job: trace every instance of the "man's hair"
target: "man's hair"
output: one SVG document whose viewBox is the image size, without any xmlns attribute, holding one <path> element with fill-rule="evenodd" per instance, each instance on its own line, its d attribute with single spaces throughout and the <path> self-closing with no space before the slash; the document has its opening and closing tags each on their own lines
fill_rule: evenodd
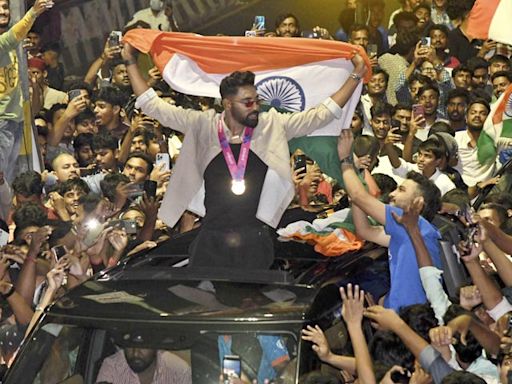
<svg viewBox="0 0 512 384">
<path fill-rule="evenodd" d="M 466 336 L 466 345 L 463 345 L 460 341 L 460 334 L 458 333 L 454 334 L 454 337 L 459 341 L 453 345 L 458 357 L 463 363 L 470 364 L 482 355 L 483 349 L 474 336 L 471 332 L 468 332 Z M 459 306 L 461 305 L 453 304 L 448 307 L 445 314 L 444 313 L 443 319 L 446 324 L 458 316 L 463 315 L 469 315 L 472 313 Z"/>
<path fill-rule="evenodd" d="M 430 78 L 426 76 L 421 74 L 422 73 L 414 72 L 410 77 L 408 82 L 409 84 L 410 85 L 416 81 L 421 83 L 425 85 L 425 84 L 429 84 L 433 82 Z"/>
<path fill-rule="evenodd" d="M 467 62 L 468 67 L 472 73 L 478 69 L 483 69 L 487 70 L 489 66 L 489 63 L 484 59 L 480 57 L 471 57 Z"/>
<path fill-rule="evenodd" d="M 432 221 L 434 217 L 441 208 L 441 194 L 439 188 L 432 182 L 427 178 L 421 174 L 417 172 L 412 171 L 408 172 L 406 178 L 413 181 L 417 184 L 420 194 L 423 198 L 424 202 L 424 206 L 421 214 L 427 221 Z"/>
<path fill-rule="evenodd" d="M 460 19 L 458 18 L 464 19 L 471 10 L 476 0 L 447 0 L 445 12 L 451 20 Z"/>
<path fill-rule="evenodd" d="M 468 112 L 472 105 L 477 104 L 479 104 L 484 105 L 487 110 L 488 113 L 490 113 L 490 106 L 488 102 L 484 98 L 480 98 L 478 97 L 473 99 L 472 99 L 468 105 L 467 111 L 468 109 Z"/>
<path fill-rule="evenodd" d="M 314 371 L 307 373 L 303 379 L 302 380 L 302 384 L 338 384 L 339 382 L 338 378 L 332 374 L 319 371 Z"/>
<path fill-rule="evenodd" d="M 150 157 L 146 154 L 142 152 L 134 152 L 130 153 L 125 163 L 126 164 L 129 160 L 133 158 L 137 158 L 141 159 L 145 161 L 147 165 L 147 173 L 148 175 L 152 172 L 153 168 L 153 163 Z"/>
<path fill-rule="evenodd" d="M 63 103 L 57 103 L 53 105 L 52 106 L 47 112 L 46 115 L 46 121 L 52 123 L 53 123 L 53 119 L 56 112 L 61 110 L 65 110 L 67 107 L 67 105 Z"/>
<path fill-rule="evenodd" d="M 503 191 L 499 191 L 501 192 L 493 192 L 488 195 L 484 201 L 484 203 L 493 203 L 498 204 L 502 206 L 507 210 L 512 209 L 512 193 Z"/>
<path fill-rule="evenodd" d="M 488 61 L 489 65 L 491 65 L 497 62 L 503 63 L 509 65 L 509 66 L 511 65 L 511 61 L 505 56 L 500 54 L 495 54 L 495 55 L 491 57 Z"/>
<path fill-rule="evenodd" d="M 428 304 L 416 304 L 403 307 L 399 310 L 399 315 L 402 319 L 405 322 L 419 335 L 425 340 L 430 341 L 429 336 L 429 330 L 432 328 L 437 326 L 438 322 L 435 316 L 435 314 L 431 306 L 427 303 Z"/>
<path fill-rule="evenodd" d="M 135 130 L 133 134 L 132 138 L 134 138 L 138 136 L 142 136 L 144 141 L 146 145 L 149 145 L 150 141 L 154 139 L 156 136 L 153 130 L 140 127 Z"/>
<path fill-rule="evenodd" d="M 93 89 L 91 85 L 87 83 L 82 80 L 76 80 L 71 82 L 70 82 L 67 88 L 67 92 L 68 91 L 76 89 L 82 89 L 87 91 L 90 97 L 93 93 Z"/>
<path fill-rule="evenodd" d="M 74 155 L 67 150 L 63 148 L 59 148 L 54 152 L 53 152 L 51 156 L 48 156 L 47 161 L 50 166 L 51 170 L 55 170 L 55 164 L 56 160 L 64 155 L 68 155 L 76 159 Z"/>
<path fill-rule="evenodd" d="M 103 101 L 112 105 L 113 106 L 118 106 L 123 107 L 126 102 L 125 96 L 122 91 L 117 88 L 118 87 L 108 85 L 101 87 L 95 96 L 95 101 Z"/>
<path fill-rule="evenodd" d="M 380 199 L 383 203 L 388 204 L 389 202 L 389 194 L 394 191 L 397 187 L 397 183 L 393 178 L 388 175 L 380 173 L 375 173 L 371 175 L 374 179 L 381 192 Z"/>
<path fill-rule="evenodd" d="M 496 71 L 491 77 L 491 82 L 493 82 L 496 78 L 501 77 L 505 77 L 510 81 L 508 82 L 512 82 L 512 71 Z"/>
<path fill-rule="evenodd" d="M 461 72 L 467 72 L 471 74 L 472 71 L 469 68 L 469 67 L 463 64 L 460 64 L 452 70 L 452 78 L 455 78 L 458 73 Z"/>
<path fill-rule="evenodd" d="M 442 203 L 445 203 L 452 204 L 456 205 L 461 209 L 469 205 L 470 204 L 470 200 L 467 192 L 461 189 L 457 188 L 456 188 L 449 191 L 443 195 L 441 199 Z"/>
<path fill-rule="evenodd" d="M 220 90 L 221 98 L 224 99 L 229 96 L 233 96 L 237 94 L 239 88 L 243 86 L 254 86 L 255 74 L 249 71 L 240 72 L 242 71 L 237 71 L 232 73 L 221 81 Z"/>
<path fill-rule="evenodd" d="M 387 84 L 389 81 L 389 76 L 388 72 L 383 69 L 379 67 L 376 67 L 372 72 L 372 76 L 379 74 L 383 74 L 386 82 Z"/>
<path fill-rule="evenodd" d="M 369 29 L 367 25 L 361 24 L 354 24 L 350 27 L 348 36 L 350 37 L 352 34 L 353 33 L 358 31 L 365 30 L 369 35 Z"/>
<path fill-rule="evenodd" d="M 397 111 L 402 110 L 412 111 L 412 106 L 410 103 L 404 102 L 398 102 L 393 108 L 393 116 Z"/>
<path fill-rule="evenodd" d="M 486 381 L 480 377 L 470 372 L 466 371 L 453 371 L 442 379 L 441 384 L 458 384 L 462 383 L 467 384 L 486 384 Z"/>
<path fill-rule="evenodd" d="M 25 197 L 36 196 L 41 196 L 43 191 L 44 184 L 42 181 L 41 175 L 37 172 L 32 170 L 29 170 L 18 175 L 13 181 L 12 188 L 15 194 L 21 195 Z"/>
<path fill-rule="evenodd" d="M 103 180 L 100 181 L 100 186 L 103 196 L 109 200 L 110 202 L 114 202 L 116 194 L 116 190 L 117 186 L 121 183 L 129 183 L 130 179 L 125 175 L 121 173 L 110 173 L 105 176 Z"/>
<path fill-rule="evenodd" d="M 103 149 L 107 149 L 114 150 L 118 149 L 118 142 L 116 138 L 112 136 L 109 132 L 104 132 L 94 136 L 92 142 L 92 147 L 93 151 L 97 151 Z"/>
<path fill-rule="evenodd" d="M 293 14 L 291 13 L 285 13 L 287 14 L 282 14 L 278 15 L 275 21 L 275 28 L 277 29 L 284 20 L 288 18 L 292 18 L 294 19 L 298 29 L 300 30 L 300 26 L 298 18 Z"/>
<path fill-rule="evenodd" d="M 431 6 L 424 2 L 420 2 L 413 10 L 413 13 L 416 13 L 418 9 L 423 9 L 427 10 L 430 15 L 431 13 Z"/>
<path fill-rule="evenodd" d="M 80 134 L 76 136 L 73 142 L 73 146 L 75 151 L 78 152 L 78 150 L 82 147 L 89 145 L 92 150 L 92 144 L 94 136 L 92 133 L 80 133 Z"/>
<path fill-rule="evenodd" d="M 465 89 L 460 88 L 456 88 L 449 91 L 446 98 L 447 102 L 447 103 L 452 99 L 457 98 L 461 98 L 465 99 L 466 105 L 468 105 L 470 101 L 470 96 L 469 92 Z"/>
<path fill-rule="evenodd" d="M 418 19 L 414 13 L 405 11 L 403 11 L 396 14 L 393 19 L 393 23 L 396 27 L 399 23 L 409 21 L 415 22 L 413 23 L 417 25 Z"/>
<path fill-rule="evenodd" d="M 47 214 L 41 205 L 34 202 L 28 202 L 23 204 L 15 210 L 13 216 L 13 220 L 16 225 L 16 230 L 20 231 L 30 226 L 34 226 L 41 227 L 47 224 Z"/>
<path fill-rule="evenodd" d="M 41 50 L 42 53 L 49 51 L 55 51 L 53 52 L 60 53 L 61 51 L 61 47 L 59 42 L 55 41 L 49 41 L 51 42 L 47 42 L 42 45 Z"/>
<path fill-rule="evenodd" d="M 373 136 L 366 135 L 362 135 L 355 138 L 353 145 L 353 151 L 356 156 L 360 157 L 368 155 L 372 157 L 376 156 L 379 153 L 380 147 L 379 141 Z"/>
<path fill-rule="evenodd" d="M 379 116 L 388 115 L 390 118 L 393 114 L 393 106 L 388 103 L 380 101 L 378 101 L 371 107 L 370 111 L 372 119 Z"/>
<path fill-rule="evenodd" d="M 79 200 L 79 204 L 83 206 L 83 211 L 84 209 L 85 214 L 89 214 L 93 212 L 97 207 L 98 205 L 102 200 L 101 196 L 99 194 L 93 193 L 88 193 L 87 195 L 81 196 Z"/>
<path fill-rule="evenodd" d="M 498 203 L 490 202 L 488 203 L 486 202 L 479 207 L 479 210 L 487 209 L 495 211 L 501 223 L 499 228 L 504 227 L 508 219 L 507 210 L 504 206 Z"/>
<path fill-rule="evenodd" d="M 68 234 L 72 230 L 73 226 L 72 221 L 67 221 L 56 220 L 48 224 L 53 228 L 52 232 L 49 237 L 48 242 L 50 247 L 56 246 L 59 240 Z"/>
<path fill-rule="evenodd" d="M 75 123 L 78 124 L 88 119 L 95 119 L 95 115 L 93 111 L 89 108 L 86 108 L 75 117 Z"/>
<path fill-rule="evenodd" d="M 431 32 L 436 31 L 440 31 L 445 34 L 446 37 L 450 36 L 449 35 L 449 30 L 447 26 L 443 24 L 432 24 L 427 30 L 426 34 L 429 35 L 430 35 Z"/>
<path fill-rule="evenodd" d="M 444 145 L 444 143 L 439 140 L 434 136 L 430 136 L 427 140 L 423 141 L 418 147 L 418 151 L 431 152 L 434 156 L 436 159 L 440 159 L 445 156 L 446 156 L 446 149 Z"/>
<path fill-rule="evenodd" d="M 419 90 L 417 95 L 418 97 L 418 98 L 424 93 L 429 90 L 431 90 L 435 92 L 439 99 L 440 93 L 439 87 L 435 84 L 431 82 L 422 86 Z"/>
<path fill-rule="evenodd" d="M 110 66 L 110 67 L 113 71 L 115 68 L 116 67 L 120 65 L 125 65 L 125 63 L 123 59 L 119 57 L 111 61 Z"/>
<path fill-rule="evenodd" d="M 453 128 L 447 123 L 443 121 L 438 121 L 433 124 L 429 130 L 429 136 L 430 136 L 437 133 L 446 133 L 454 137 L 455 136 L 455 132 Z"/>
<path fill-rule="evenodd" d="M 406 368 L 412 372 L 414 365 L 414 356 L 410 351 L 403 343 L 397 335 L 389 331 L 376 331 L 368 346 L 372 361 L 377 362 L 390 367 L 397 365 Z"/>
<path fill-rule="evenodd" d="M 419 32 L 414 31 L 406 34 L 398 33 L 397 35 L 395 47 L 397 53 L 403 56 L 408 55 L 411 51 L 416 45 L 420 38 Z"/>
<path fill-rule="evenodd" d="M 73 178 L 59 184 L 59 192 L 62 196 L 66 193 L 73 190 L 77 190 L 83 192 L 84 194 L 88 194 L 90 192 L 90 188 L 87 183 L 83 180 L 79 178 Z"/>
</svg>

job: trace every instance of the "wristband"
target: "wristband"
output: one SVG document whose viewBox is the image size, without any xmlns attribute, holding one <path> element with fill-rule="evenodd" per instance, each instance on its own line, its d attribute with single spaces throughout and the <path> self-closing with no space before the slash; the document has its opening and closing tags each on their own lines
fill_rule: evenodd
<svg viewBox="0 0 512 384">
<path fill-rule="evenodd" d="M 353 72 L 348 76 L 351 78 L 356 81 L 360 81 L 362 79 L 361 75 L 358 74 L 354 72 Z"/>
<path fill-rule="evenodd" d="M 354 161 L 353 156 L 351 153 L 349 156 L 343 159 L 341 159 L 341 165 L 346 164 L 354 166 Z"/>
<path fill-rule="evenodd" d="M 0 295 L 4 298 L 2 299 L 8 299 L 13 293 L 14 295 L 15 289 L 15 288 L 13 284 L 11 284 L 11 286 L 7 293 L 3 294 Z"/>
<path fill-rule="evenodd" d="M 135 58 L 131 58 L 123 61 L 126 66 L 130 65 L 137 64 L 137 60 L 133 59 Z"/>
</svg>

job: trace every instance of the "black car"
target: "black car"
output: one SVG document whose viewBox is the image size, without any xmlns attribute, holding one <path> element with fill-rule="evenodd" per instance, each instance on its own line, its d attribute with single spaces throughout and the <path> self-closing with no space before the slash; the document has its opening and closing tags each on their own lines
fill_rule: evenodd
<svg viewBox="0 0 512 384">
<path fill-rule="evenodd" d="M 360 271 L 387 253 L 384 249 L 367 246 L 363 250 L 335 258 L 303 258 L 292 261 L 282 261 L 281 270 L 261 271 L 243 271 L 178 268 L 184 257 L 165 255 L 164 247 L 153 250 L 148 254 L 132 258 L 113 268 L 103 271 L 57 300 L 46 312 L 22 346 L 18 355 L 2 382 L 10 384 L 39 383 L 96 383 L 104 360 L 124 348 L 143 348 L 167 352 L 179 357 L 190 367 L 192 383 L 219 383 L 223 364 L 239 363 L 247 380 L 262 382 L 264 378 L 276 382 L 297 383 L 300 377 L 318 368 L 320 364 L 309 343 L 301 342 L 300 333 L 306 324 L 320 324 L 325 331 L 334 349 L 342 351 L 347 348 L 346 332 L 341 319 L 338 283 L 355 270 Z"/>
</svg>

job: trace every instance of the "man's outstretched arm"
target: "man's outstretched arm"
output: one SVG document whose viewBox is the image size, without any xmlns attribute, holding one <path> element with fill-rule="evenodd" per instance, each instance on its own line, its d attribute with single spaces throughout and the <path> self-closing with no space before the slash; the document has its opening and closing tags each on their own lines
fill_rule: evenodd
<svg viewBox="0 0 512 384">
<path fill-rule="evenodd" d="M 124 42 L 121 54 L 126 66 L 128 74 L 134 93 L 137 97 L 146 92 L 149 88 L 146 81 L 143 77 L 137 65 L 137 50 L 127 42 Z"/>
<path fill-rule="evenodd" d="M 364 187 L 356 173 L 353 165 L 352 150 L 353 136 L 350 129 L 343 129 L 338 140 L 338 154 L 341 161 L 341 167 L 345 188 L 349 195 L 353 203 L 363 210 L 366 214 L 372 217 L 384 226 L 386 222 L 386 216 L 385 205 L 376 198 L 369 194 L 367 190 Z"/>
<path fill-rule="evenodd" d="M 359 54 L 355 54 L 351 61 L 354 65 L 354 70 L 346 81 L 331 97 L 342 109 L 346 103 L 350 98 L 356 89 L 358 85 L 361 80 L 365 75 L 367 71 L 367 68 L 363 58 Z"/>
</svg>

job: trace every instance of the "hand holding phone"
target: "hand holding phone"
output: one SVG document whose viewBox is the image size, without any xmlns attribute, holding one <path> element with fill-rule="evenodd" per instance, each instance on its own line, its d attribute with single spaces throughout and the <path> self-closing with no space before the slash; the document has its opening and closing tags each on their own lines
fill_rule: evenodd
<svg viewBox="0 0 512 384">
<path fill-rule="evenodd" d="M 229 378 L 232 377 L 241 378 L 241 360 L 239 356 L 235 355 L 226 355 L 223 360 L 222 367 L 222 372 L 224 379 L 224 383 L 229 383 Z"/>
<path fill-rule="evenodd" d="M 306 173 L 307 162 L 306 159 L 306 155 L 302 154 L 298 155 L 296 155 L 294 161 L 294 171 L 296 171 L 302 169 L 298 174 L 300 175 Z"/>
<path fill-rule="evenodd" d="M 162 164 L 164 164 L 164 166 L 162 169 L 163 173 L 164 172 L 170 171 L 171 167 L 170 157 L 168 153 L 157 153 L 155 163 L 156 167 L 158 167 Z"/>
<path fill-rule="evenodd" d="M 122 36 L 122 32 L 120 31 L 112 31 L 109 36 L 108 41 L 108 46 L 111 47 L 116 47 L 120 45 L 120 43 Z"/>
</svg>

